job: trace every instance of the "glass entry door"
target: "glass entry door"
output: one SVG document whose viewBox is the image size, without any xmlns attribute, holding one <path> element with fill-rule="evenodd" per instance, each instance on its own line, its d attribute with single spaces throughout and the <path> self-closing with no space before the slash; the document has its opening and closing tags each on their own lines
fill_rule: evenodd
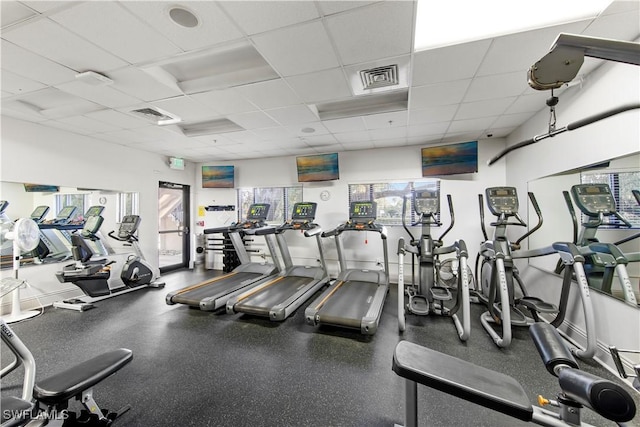
<svg viewBox="0 0 640 427">
<path fill-rule="evenodd" d="M 159 251 L 159 265 L 161 273 L 182 268 L 186 268 L 189 264 L 190 243 L 189 222 L 189 197 L 190 191 L 188 185 L 177 184 L 166 182 L 160 182 L 158 191 L 159 229 L 158 247 Z"/>
</svg>

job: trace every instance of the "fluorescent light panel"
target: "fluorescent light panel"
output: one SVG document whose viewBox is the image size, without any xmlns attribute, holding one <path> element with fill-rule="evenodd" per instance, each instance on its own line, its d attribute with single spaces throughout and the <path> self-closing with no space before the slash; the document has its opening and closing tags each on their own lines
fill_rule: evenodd
<svg viewBox="0 0 640 427">
<path fill-rule="evenodd" d="M 408 102 L 408 90 L 392 92 L 379 95 L 369 95 L 343 101 L 331 102 L 317 105 L 318 114 L 321 120 L 327 120 L 391 112 L 407 110 Z"/>
<path fill-rule="evenodd" d="M 532 2 L 517 0 L 470 0 L 448 1 L 418 0 L 414 50 L 418 51 L 478 40 L 592 18 L 599 15 L 613 0 L 539 0 Z"/>
</svg>

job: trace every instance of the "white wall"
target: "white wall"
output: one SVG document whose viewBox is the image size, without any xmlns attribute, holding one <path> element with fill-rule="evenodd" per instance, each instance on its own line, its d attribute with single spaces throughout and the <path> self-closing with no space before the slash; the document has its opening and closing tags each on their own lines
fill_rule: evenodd
<svg viewBox="0 0 640 427">
<path fill-rule="evenodd" d="M 561 134 L 513 152 L 500 162 L 506 163 L 506 182 L 517 187 L 520 193 L 526 192 L 528 183 L 542 177 L 600 162 L 604 160 L 636 153 L 640 150 L 640 110 L 626 112 L 588 126 Z M 556 108 L 558 127 L 612 108 L 640 102 L 640 67 L 624 64 L 606 63 L 588 76 L 583 85 L 570 88 L 560 96 L 560 101 Z M 612 366 L 607 346 L 636 349 L 640 348 L 640 335 L 637 330 L 640 323 L 640 310 L 613 298 L 593 291 L 591 295 L 597 316 L 597 336 L 600 348 L 598 355 L 607 365 Z M 555 275 L 525 264 L 520 267 L 523 276 L 532 294 L 550 301 L 558 301 L 561 278 Z M 508 138 L 509 145 L 525 140 L 535 135 L 546 133 L 548 124 L 548 111 L 542 111 Z M 566 330 L 568 334 L 580 343 L 584 343 L 584 325 L 580 309 L 575 309 L 570 314 Z M 554 222 L 554 213 L 546 215 L 545 222 Z M 577 307 L 580 302 L 572 295 L 572 306 Z M 569 188 L 557 188 L 558 193 Z M 564 211 L 556 215 L 567 215 Z"/>
<path fill-rule="evenodd" d="M 344 152 L 339 153 L 340 180 L 334 181 L 298 184 L 295 157 L 286 157 L 239 161 L 206 163 L 205 165 L 217 165 L 234 164 L 237 187 L 258 187 L 303 185 L 304 200 L 317 202 L 316 222 L 327 231 L 348 219 L 348 184 L 387 182 L 423 179 L 421 169 L 421 146 L 404 147 Z M 441 177 L 441 204 L 443 228 L 434 232 L 436 236 L 440 235 L 448 224 L 449 218 L 445 194 L 452 194 L 456 222 L 455 226 L 445 238 L 445 244 L 449 244 L 458 239 L 464 239 L 470 251 L 470 259 L 474 260 L 482 237 L 479 220 L 477 194 L 482 193 L 485 187 L 504 184 L 504 166 L 487 167 L 486 161 L 504 148 L 504 139 L 482 140 L 478 145 L 478 173 L 446 177 Z M 383 257 L 379 236 L 373 233 L 348 233 L 343 236 L 346 258 L 350 265 L 374 268 L 376 260 Z M 236 191 L 231 189 L 201 189 L 201 171 L 197 171 L 196 204 L 202 206 L 236 204 Z M 317 250 L 314 242 L 289 238 L 291 253 L 295 263 L 316 262 Z M 397 280 L 397 242 L 400 237 L 408 238 L 402 227 L 388 227 L 388 241 L 391 281 Z M 333 240 L 326 238 L 323 242 L 330 271 L 334 276 L 337 271 L 337 255 Z M 332 195 L 328 201 L 321 201 L 320 193 L 326 189 Z M 264 246 L 255 238 L 258 247 L 264 252 Z M 205 228 L 220 224 L 205 223 Z M 196 232 L 201 232 L 202 227 L 198 227 Z M 419 229 L 414 234 L 419 235 Z"/>
<path fill-rule="evenodd" d="M 3 116 L 1 134 L 0 182 L 24 182 L 56 185 L 75 188 L 79 187 L 140 193 L 140 213 L 142 220 L 139 232 L 141 248 L 147 259 L 157 271 L 158 261 L 157 237 L 158 229 L 158 181 L 164 181 L 192 185 L 195 181 L 195 165 L 188 162 L 184 171 L 169 170 L 165 156 L 108 143 L 96 139 L 42 126 Z M 35 296 L 45 305 L 60 299 L 60 295 L 66 297 L 80 295 L 74 285 L 64 285 L 57 282 L 53 272 L 60 266 L 24 268 L 20 276 L 27 279 L 34 289 L 24 292 L 25 306 L 36 306 Z M 0 194 L 0 199 L 8 199 L 11 207 L 17 204 L 13 194 Z M 3 269 L 2 277 L 12 273 Z M 33 206 L 29 205 L 27 216 Z"/>
</svg>

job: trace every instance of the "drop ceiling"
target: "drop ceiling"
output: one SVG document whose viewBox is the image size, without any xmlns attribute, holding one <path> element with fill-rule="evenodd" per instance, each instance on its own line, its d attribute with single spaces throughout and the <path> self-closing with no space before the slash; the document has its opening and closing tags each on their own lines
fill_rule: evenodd
<svg viewBox="0 0 640 427">
<path fill-rule="evenodd" d="M 413 40 L 416 5 L 414 1 L 111 1 L 1 1 L 1 27 L 2 115 L 80 134 L 114 144 L 200 162 L 308 154 L 411 145 L 430 145 L 507 136 L 545 106 L 549 93 L 535 91 L 527 85 L 526 70 L 548 51 L 558 34 L 562 32 L 633 41 L 640 35 L 639 1 L 616 1 L 597 18 L 414 53 Z M 393 71 L 378 72 L 376 79 L 397 79 L 398 85 L 378 84 L 364 89 L 360 72 L 397 65 Z M 181 27 L 170 19 L 169 10 L 178 4 L 198 18 L 196 27 Z M 133 111 L 152 109 L 181 118 L 178 124 L 161 125 Z M 603 61 L 586 58 L 578 78 L 586 79 Z M 99 75 L 93 82 L 75 76 L 90 71 Z M 562 93 L 580 87 L 558 89 L 562 101 Z"/>
</svg>

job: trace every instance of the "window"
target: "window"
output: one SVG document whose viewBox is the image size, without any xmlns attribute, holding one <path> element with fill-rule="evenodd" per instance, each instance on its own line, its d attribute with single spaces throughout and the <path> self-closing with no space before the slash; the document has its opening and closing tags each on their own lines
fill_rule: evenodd
<svg viewBox="0 0 640 427">
<path fill-rule="evenodd" d="M 640 207 L 631 190 L 640 189 L 640 172 L 614 172 L 612 173 L 585 173 L 581 174 L 581 183 L 585 184 L 596 183 L 603 183 L 608 184 L 616 202 L 616 208 L 620 215 L 632 224 L 633 228 L 640 228 Z M 602 227 L 607 228 L 627 228 L 623 223 L 614 217 L 604 217 Z M 584 216 L 581 221 L 585 222 L 587 220 Z"/>
<path fill-rule="evenodd" d="M 70 220 L 71 221 L 84 220 L 83 216 L 85 211 L 85 194 L 60 194 L 55 196 L 56 212 L 60 212 L 63 208 L 73 206 L 77 208 Z"/>
<path fill-rule="evenodd" d="M 117 216 L 116 222 L 120 223 L 125 216 L 130 215 L 138 215 L 138 193 L 119 193 L 117 200 Z"/>
<path fill-rule="evenodd" d="M 282 224 L 289 216 L 294 204 L 303 201 L 303 189 L 300 185 L 295 187 L 273 187 L 251 188 L 241 188 L 237 190 L 238 204 L 238 221 L 244 221 L 250 205 L 254 203 L 266 203 L 270 204 L 267 222 L 273 224 Z"/>
<path fill-rule="evenodd" d="M 439 191 L 440 187 L 440 180 L 422 180 L 424 181 L 363 184 L 349 184 L 349 204 L 354 201 L 375 201 L 377 204 L 377 221 L 382 224 L 387 225 L 402 225 L 402 216 L 404 195 L 412 195 L 414 190 L 430 190 Z M 405 219 L 408 224 L 413 223 L 418 219 L 411 207 L 407 204 L 407 218 Z M 435 216 L 439 221 L 439 214 Z"/>
</svg>

